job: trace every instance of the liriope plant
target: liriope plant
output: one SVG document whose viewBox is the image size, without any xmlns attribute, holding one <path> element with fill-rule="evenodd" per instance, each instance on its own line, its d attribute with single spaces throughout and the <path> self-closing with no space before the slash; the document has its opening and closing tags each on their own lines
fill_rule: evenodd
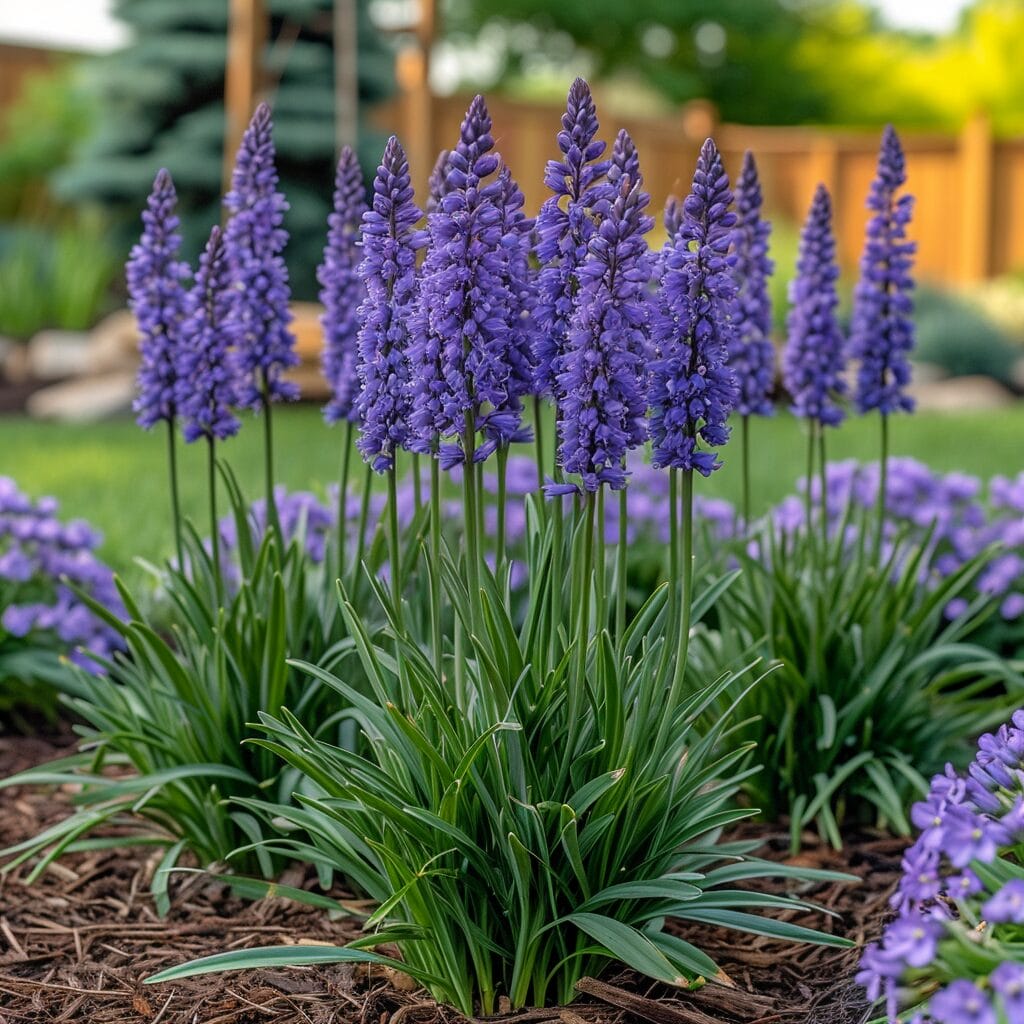
<svg viewBox="0 0 1024 1024">
<path fill-rule="evenodd" d="M 369 580 L 388 625 L 376 635 L 342 584 L 340 603 L 368 689 L 354 685 L 349 674 L 306 665 L 311 678 L 334 690 L 364 740 L 357 750 L 317 738 L 294 711 L 263 710 L 255 745 L 278 756 L 303 779 L 294 803 L 243 798 L 242 807 L 283 830 L 263 851 L 310 860 L 335 871 L 377 902 L 361 939 L 345 947 L 283 947 L 226 953 L 163 971 L 150 981 L 260 966 L 348 961 L 395 965 L 466 1015 L 571 1000 L 578 978 L 618 960 L 655 979 L 684 987 L 727 978 L 705 952 L 665 927 L 668 917 L 804 942 L 848 943 L 761 912 L 811 908 L 801 899 L 737 885 L 764 878 L 837 879 L 752 858 L 755 843 L 723 841 L 722 831 L 756 812 L 733 804 L 738 788 L 756 770 L 728 712 L 706 729 L 701 718 L 716 701 L 735 702 L 757 673 L 716 673 L 695 689 L 685 681 L 691 626 L 732 581 L 727 575 L 695 601 L 693 578 L 693 477 L 719 465 L 709 446 L 723 445 L 736 377 L 724 366 L 732 295 L 728 182 L 713 143 L 703 147 L 681 228 L 663 253 L 657 299 L 647 290 L 654 268 L 644 237 L 652 225 L 635 147 L 621 131 L 584 213 L 597 219 L 573 273 L 560 280 L 576 299 L 560 349 L 551 355 L 556 417 L 555 470 L 542 502 L 528 499 L 527 609 L 520 619 L 510 613 L 510 566 L 499 541 L 491 568 L 484 548 L 479 465 L 496 454 L 501 478 L 507 446 L 520 437 L 530 354 L 498 316 L 530 300 L 521 194 L 492 151 L 490 116 L 479 97 L 470 108 L 428 224 L 430 244 L 411 317 L 397 317 L 393 303 L 413 282 L 416 217 L 405 154 L 392 138 L 376 177 L 374 206 L 364 219 L 364 266 L 373 269 L 360 339 L 367 428 L 360 446 L 387 477 L 394 510 L 396 447 L 405 445 L 432 457 L 431 526 L 422 548 L 431 632 L 412 629 L 410 589 L 394 512 L 388 514 L 389 577 Z M 649 405 L 655 463 L 670 472 L 669 577 L 627 622 L 623 538 L 611 553 L 604 520 L 605 491 L 627 486 L 626 455 L 645 442 Z M 449 547 L 439 529 L 437 467 L 462 467 L 463 529 L 458 547 Z M 578 81 L 571 92 L 562 152 L 598 155 L 586 139 L 597 127 L 587 87 Z M 455 617 L 450 631 L 438 629 L 447 608 Z M 394 945 L 399 958 L 376 951 Z"/>
</svg>

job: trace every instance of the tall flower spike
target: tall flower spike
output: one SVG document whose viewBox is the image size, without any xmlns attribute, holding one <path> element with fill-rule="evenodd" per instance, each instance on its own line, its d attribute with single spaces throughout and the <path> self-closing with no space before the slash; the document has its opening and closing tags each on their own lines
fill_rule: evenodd
<svg viewBox="0 0 1024 1024">
<path fill-rule="evenodd" d="M 524 196 L 506 165 L 499 170 L 500 195 L 498 200 L 502 215 L 502 250 L 504 257 L 503 277 L 509 300 L 508 314 L 510 330 L 505 358 L 496 368 L 498 374 L 506 377 L 507 401 L 484 418 L 482 427 L 489 440 L 484 446 L 486 456 L 496 444 L 530 440 L 530 430 L 519 430 L 522 408 L 521 399 L 532 392 L 534 384 L 534 369 L 533 362 L 536 333 L 535 309 L 537 285 L 536 277 L 530 265 L 530 248 L 534 222 L 523 213 Z"/>
<path fill-rule="evenodd" d="M 736 375 L 740 391 L 736 411 L 742 415 L 770 416 L 774 410 L 770 397 L 774 382 L 775 351 L 771 340 L 772 318 L 768 281 L 775 267 L 768 257 L 768 241 L 771 231 L 771 223 L 761 218 L 762 192 L 753 155 L 749 151 L 745 154 L 736 189 L 737 226 L 732 236 L 736 261 L 734 271 L 737 286 L 735 317 L 736 327 L 729 350 L 729 362 Z"/>
<path fill-rule="evenodd" d="M 428 180 L 428 195 L 426 205 L 426 212 L 429 216 L 439 207 L 447 189 L 446 183 L 450 150 L 444 149 L 439 154 Z"/>
<path fill-rule="evenodd" d="M 336 170 L 333 210 L 328 219 L 328 234 L 322 263 L 317 270 L 317 279 L 321 286 L 319 296 L 325 310 L 321 320 L 324 336 L 322 369 L 333 396 L 323 411 L 327 423 L 356 419 L 355 399 L 358 392 L 357 363 L 358 309 L 365 296 L 365 285 L 358 273 L 360 228 L 367 205 L 362 172 L 358 159 L 350 147 L 344 146 Z"/>
<path fill-rule="evenodd" d="M 912 294 L 914 283 L 911 273 L 916 245 L 905 238 L 913 209 L 913 196 L 896 194 L 906 182 L 905 157 L 898 137 L 890 124 L 884 130 L 876 176 L 872 183 L 867 204 L 873 215 L 868 223 L 865 244 L 860 265 L 860 278 L 855 289 L 849 353 L 859 361 L 855 401 L 858 411 L 864 413 L 877 410 L 884 415 L 900 411 L 913 411 L 914 400 L 905 393 L 911 374 L 908 356 L 914 345 L 913 303 Z"/>
<path fill-rule="evenodd" d="M 133 405 L 139 425 L 147 429 L 162 421 L 173 421 L 177 412 L 177 363 L 180 353 L 180 329 L 185 310 L 186 300 L 183 282 L 189 272 L 188 265 L 178 259 L 181 239 L 178 233 L 179 220 L 175 213 L 176 194 L 171 175 L 165 170 L 159 170 L 142 216 L 143 230 L 140 240 L 133 248 L 126 266 L 126 275 L 131 307 L 136 319 L 141 338 L 140 347 L 141 363 L 137 379 L 139 393 Z"/>
<path fill-rule="evenodd" d="M 407 445 L 411 408 L 409 351 L 411 342 L 411 323 L 417 297 L 416 252 L 426 244 L 427 233 L 414 228 L 422 215 L 415 203 L 406 153 L 393 135 L 387 144 L 373 183 L 372 207 L 362 215 L 363 259 L 357 270 L 366 287 L 366 298 L 359 311 L 359 379 L 362 386 L 354 401 L 362 428 L 358 443 L 361 454 L 380 473 L 392 468 L 396 449 Z"/>
<path fill-rule="evenodd" d="M 670 244 L 679 236 L 683 221 L 683 202 L 678 196 L 669 195 L 666 199 L 663 215 L 663 220 L 667 239 Z"/>
<path fill-rule="evenodd" d="M 607 172 L 608 185 L 607 190 L 608 195 L 613 198 L 618 194 L 622 178 L 627 177 L 632 182 L 639 180 L 640 176 L 639 154 L 631 137 L 625 129 L 620 129 L 614 142 Z"/>
<path fill-rule="evenodd" d="M 514 303 L 508 289 L 506 255 L 503 249 L 502 181 L 495 176 L 500 160 L 493 150 L 490 118 L 482 96 L 473 100 L 461 127 L 460 141 L 448 158 L 447 192 L 429 220 L 430 248 L 423 265 L 418 330 L 413 349 L 413 448 L 425 452 L 438 450 L 446 469 L 467 459 L 483 459 L 489 449 L 476 450 L 475 434 L 485 423 L 494 431 L 497 422 L 488 421 L 489 412 L 507 411 L 501 422 L 502 438 L 510 438 L 518 431 L 519 417 L 510 407 L 510 349 Z M 436 447 L 442 438 L 455 438 L 457 443 Z"/>
<path fill-rule="evenodd" d="M 839 425 L 845 415 L 837 399 L 845 394 L 843 338 L 836 317 L 838 268 L 836 264 L 830 195 L 824 185 L 818 185 L 801 236 L 797 273 L 790 286 L 791 309 L 787 319 L 787 342 L 783 357 L 783 377 L 786 388 L 792 397 L 794 414 L 831 426 Z"/>
<path fill-rule="evenodd" d="M 189 294 L 189 314 L 183 325 L 183 348 L 179 403 L 184 421 L 184 437 L 189 443 L 202 438 L 221 440 L 237 434 L 240 425 L 231 408 L 236 401 L 235 380 L 228 357 L 230 343 L 229 322 L 232 305 L 230 269 L 227 262 L 223 234 L 219 226 L 214 226 L 201 256 L 194 284 Z"/>
<path fill-rule="evenodd" d="M 604 142 L 596 139 L 598 124 L 594 102 L 588 84 L 578 77 L 571 86 L 557 141 L 563 159 L 548 161 L 544 182 L 553 194 L 542 206 L 536 221 L 536 256 L 542 267 L 538 281 L 538 296 L 535 316 L 537 327 L 534 359 L 536 364 L 535 390 L 541 394 L 550 392 L 559 368 L 559 360 L 565 350 L 570 316 L 578 286 L 578 271 L 586 256 L 588 242 L 595 229 L 593 206 L 600 196 L 599 185 L 609 166 L 608 160 L 599 160 L 606 148 Z"/>
<path fill-rule="evenodd" d="M 683 216 L 677 237 L 664 255 L 656 332 L 657 359 L 653 362 L 650 398 L 654 466 L 697 471 L 706 476 L 721 465 L 715 453 L 699 448 L 700 440 L 712 447 L 724 445 L 730 434 L 725 422 L 738 397 L 737 380 L 726 359 L 735 338 L 733 257 L 729 253 L 735 217 L 729 210 L 732 197 L 720 154 L 710 138 L 701 148 L 690 193 L 683 203 Z"/>
<path fill-rule="evenodd" d="M 568 345 L 556 382 L 559 399 L 559 458 L 564 471 L 580 475 L 584 490 L 595 491 L 604 483 L 617 490 L 626 485 L 625 455 L 646 440 L 646 398 L 644 384 L 649 305 L 647 288 L 651 275 L 651 261 L 644 236 L 653 226 L 653 219 L 644 212 L 650 200 L 642 188 L 642 179 L 634 182 L 622 176 L 619 195 L 612 201 L 606 199 L 600 226 L 590 239 L 586 260 L 579 271 L 580 287 L 570 326 Z M 548 495 L 563 493 L 572 486 L 547 485 Z"/>
<path fill-rule="evenodd" d="M 264 401 L 295 400 L 300 396 L 296 384 L 282 379 L 282 372 L 298 364 L 294 338 L 288 329 L 291 316 L 288 306 L 290 295 L 287 270 L 281 254 L 288 237 L 282 226 L 287 202 L 278 190 L 270 108 L 262 103 L 257 109 L 240 145 L 232 180 L 232 189 L 223 200 L 231 215 L 225 230 L 225 242 L 234 282 L 233 332 L 235 365 L 240 376 L 239 404 L 246 408 L 259 408 Z"/>
</svg>

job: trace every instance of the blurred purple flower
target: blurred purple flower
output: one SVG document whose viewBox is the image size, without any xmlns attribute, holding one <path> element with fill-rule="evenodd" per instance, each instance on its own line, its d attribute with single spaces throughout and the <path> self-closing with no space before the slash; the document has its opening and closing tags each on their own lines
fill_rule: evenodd
<svg viewBox="0 0 1024 1024">
<path fill-rule="evenodd" d="M 788 338 L 783 358 L 783 376 L 785 385 L 793 400 L 792 410 L 795 415 L 814 420 L 823 425 L 837 426 L 845 416 L 837 400 L 845 394 L 843 338 L 836 317 L 838 302 L 836 283 L 838 276 L 832 227 L 831 199 L 826 188 L 819 184 L 802 232 L 796 278 L 790 284 L 791 309 L 787 320 Z"/>
<path fill-rule="evenodd" d="M 175 211 L 177 197 L 170 173 L 162 168 L 157 175 L 142 218 L 143 230 L 140 240 L 133 248 L 125 269 L 131 309 L 135 315 L 140 335 L 140 366 L 137 377 L 139 393 L 133 404 L 139 425 L 147 429 L 162 421 L 173 423 L 177 414 L 177 382 L 179 373 L 180 331 L 186 304 L 184 282 L 189 273 L 188 265 L 178 259 L 181 241 L 178 231 L 179 221 Z"/>
<path fill-rule="evenodd" d="M 260 103 L 243 137 L 232 176 L 232 188 L 223 201 L 231 215 L 225 230 L 225 243 L 233 280 L 232 336 L 234 361 L 238 375 L 238 401 L 243 408 L 259 408 L 265 402 L 298 399 L 298 386 L 282 377 L 284 371 L 297 365 L 300 359 L 294 349 L 295 341 L 287 326 L 290 322 L 288 273 L 282 255 L 288 237 L 282 225 L 288 203 L 278 190 L 270 108 Z"/>
<path fill-rule="evenodd" d="M 359 322 L 357 312 L 366 294 L 364 281 L 357 272 L 359 261 L 360 228 L 367 205 L 362 170 L 353 149 L 344 146 L 336 169 L 333 209 L 328 218 L 328 234 L 322 262 L 317 269 L 317 279 L 321 287 L 318 295 L 325 311 L 320 319 L 323 331 L 322 371 L 333 396 L 323 410 L 327 423 L 358 419 L 356 400 L 359 380 L 356 372 Z"/>
<path fill-rule="evenodd" d="M 899 411 L 912 412 L 915 402 L 905 391 L 911 376 L 908 356 L 914 345 L 913 303 L 911 295 L 914 285 L 911 273 L 916 245 L 905 238 L 913 208 L 913 197 L 896 195 L 906 181 L 905 158 L 896 132 L 889 124 L 884 130 L 876 176 L 872 183 L 867 204 L 873 215 L 868 223 L 865 244 L 860 265 L 860 278 L 855 289 L 849 352 L 852 358 L 859 360 L 855 404 L 861 413 L 877 410 L 884 415 Z"/>
</svg>

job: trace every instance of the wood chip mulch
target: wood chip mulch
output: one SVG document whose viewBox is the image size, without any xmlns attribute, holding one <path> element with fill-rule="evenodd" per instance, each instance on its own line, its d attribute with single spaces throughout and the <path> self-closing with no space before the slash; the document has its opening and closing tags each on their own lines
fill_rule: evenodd
<svg viewBox="0 0 1024 1024">
<path fill-rule="evenodd" d="M 82 852 L 65 856 L 31 886 L 24 884 L 25 867 L 0 877 L 0 1024 L 350 1024 L 466 1024 L 461 1014 L 437 1004 L 402 975 L 348 965 L 210 975 L 159 986 L 145 986 L 142 979 L 174 963 L 230 949 L 287 943 L 343 943 L 358 934 L 358 923 L 277 899 L 248 903 L 232 897 L 226 886 L 201 875 L 181 875 L 172 885 L 172 911 L 165 920 L 156 915 L 148 889 L 159 855 L 144 849 Z M 640 1024 L 865 1024 L 869 1009 L 853 979 L 859 951 L 787 944 L 680 922 L 677 930 L 720 962 L 735 987 L 713 984 L 689 993 L 671 989 L 624 970 L 579 983 L 580 997 L 569 1007 L 508 1014 L 502 1024 Z M 877 835 L 856 835 L 840 855 L 811 840 L 799 863 L 850 872 L 862 878 L 861 885 L 817 884 L 787 890 L 835 911 L 837 918 L 792 914 L 788 919 L 865 941 L 876 936 L 888 913 L 887 901 L 896 881 L 904 842 Z M 39 790 L 0 790 L 0 848 L 33 835 L 68 812 L 70 795 Z M 0 736 L 0 777 L 67 753 L 68 736 L 47 739 Z M 760 829 L 766 856 L 785 859 L 787 838 L 779 831 Z M 288 885 L 313 886 L 313 872 L 295 867 L 284 880 Z"/>
</svg>

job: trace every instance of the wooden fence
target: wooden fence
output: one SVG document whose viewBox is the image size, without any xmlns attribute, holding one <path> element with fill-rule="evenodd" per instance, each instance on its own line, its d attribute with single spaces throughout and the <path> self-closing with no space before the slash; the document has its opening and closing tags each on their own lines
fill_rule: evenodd
<svg viewBox="0 0 1024 1024">
<path fill-rule="evenodd" d="M 51 69 L 59 63 L 61 56 L 52 51 L 40 48 L 0 42 L 0 129 L 2 129 L 3 116 L 9 106 L 19 98 L 27 79 L 34 75 Z"/>
<path fill-rule="evenodd" d="M 656 212 L 668 194 L 686 191 L 701 141 L 710 133 L 721 148 L 730 176 L 737 174 L 744 150 L 752 149 L 758 161 L 768 215 L 797 225 L 802 221 L 817 183 L 824 182 L 833 194 L 840 259 L 846 268 L 854 267 L 859 257 L 867 215 L 865 201 L 876 162 L 880 133 L 796 127 L 758 127 L 716 123 L 711 105 L 694 102 L 673 117 L 602 119 L 602 134 L 610 140 L 620 126 L 629 130 L 635 141 Z M 961 284 L 1024 268 L 1024 138 L 995 140 L 986 117 L 977 116 L 957 135 L 901 133 L 907 154 L 910 191 L 917 197 L 912 233 L 918 244 L 917 266 L 920 277 L 941 283 Z M 497 146 L 525 192 L 527 210 L 534 213 L 546 196 L 542 178 L 545 162 L 557 154 L 554 140 L 562 110 L 552 105 L 511 101 L 496 97 L 489 100 Z M 417 192 L 421 196 L 436 153 L 457 141 L 459 125 L 470 96 L 428 97 L 420 90 L 408 90 L 378 114 L 377 124 L 400 134 L 409 151 Z"/>
</svg>

